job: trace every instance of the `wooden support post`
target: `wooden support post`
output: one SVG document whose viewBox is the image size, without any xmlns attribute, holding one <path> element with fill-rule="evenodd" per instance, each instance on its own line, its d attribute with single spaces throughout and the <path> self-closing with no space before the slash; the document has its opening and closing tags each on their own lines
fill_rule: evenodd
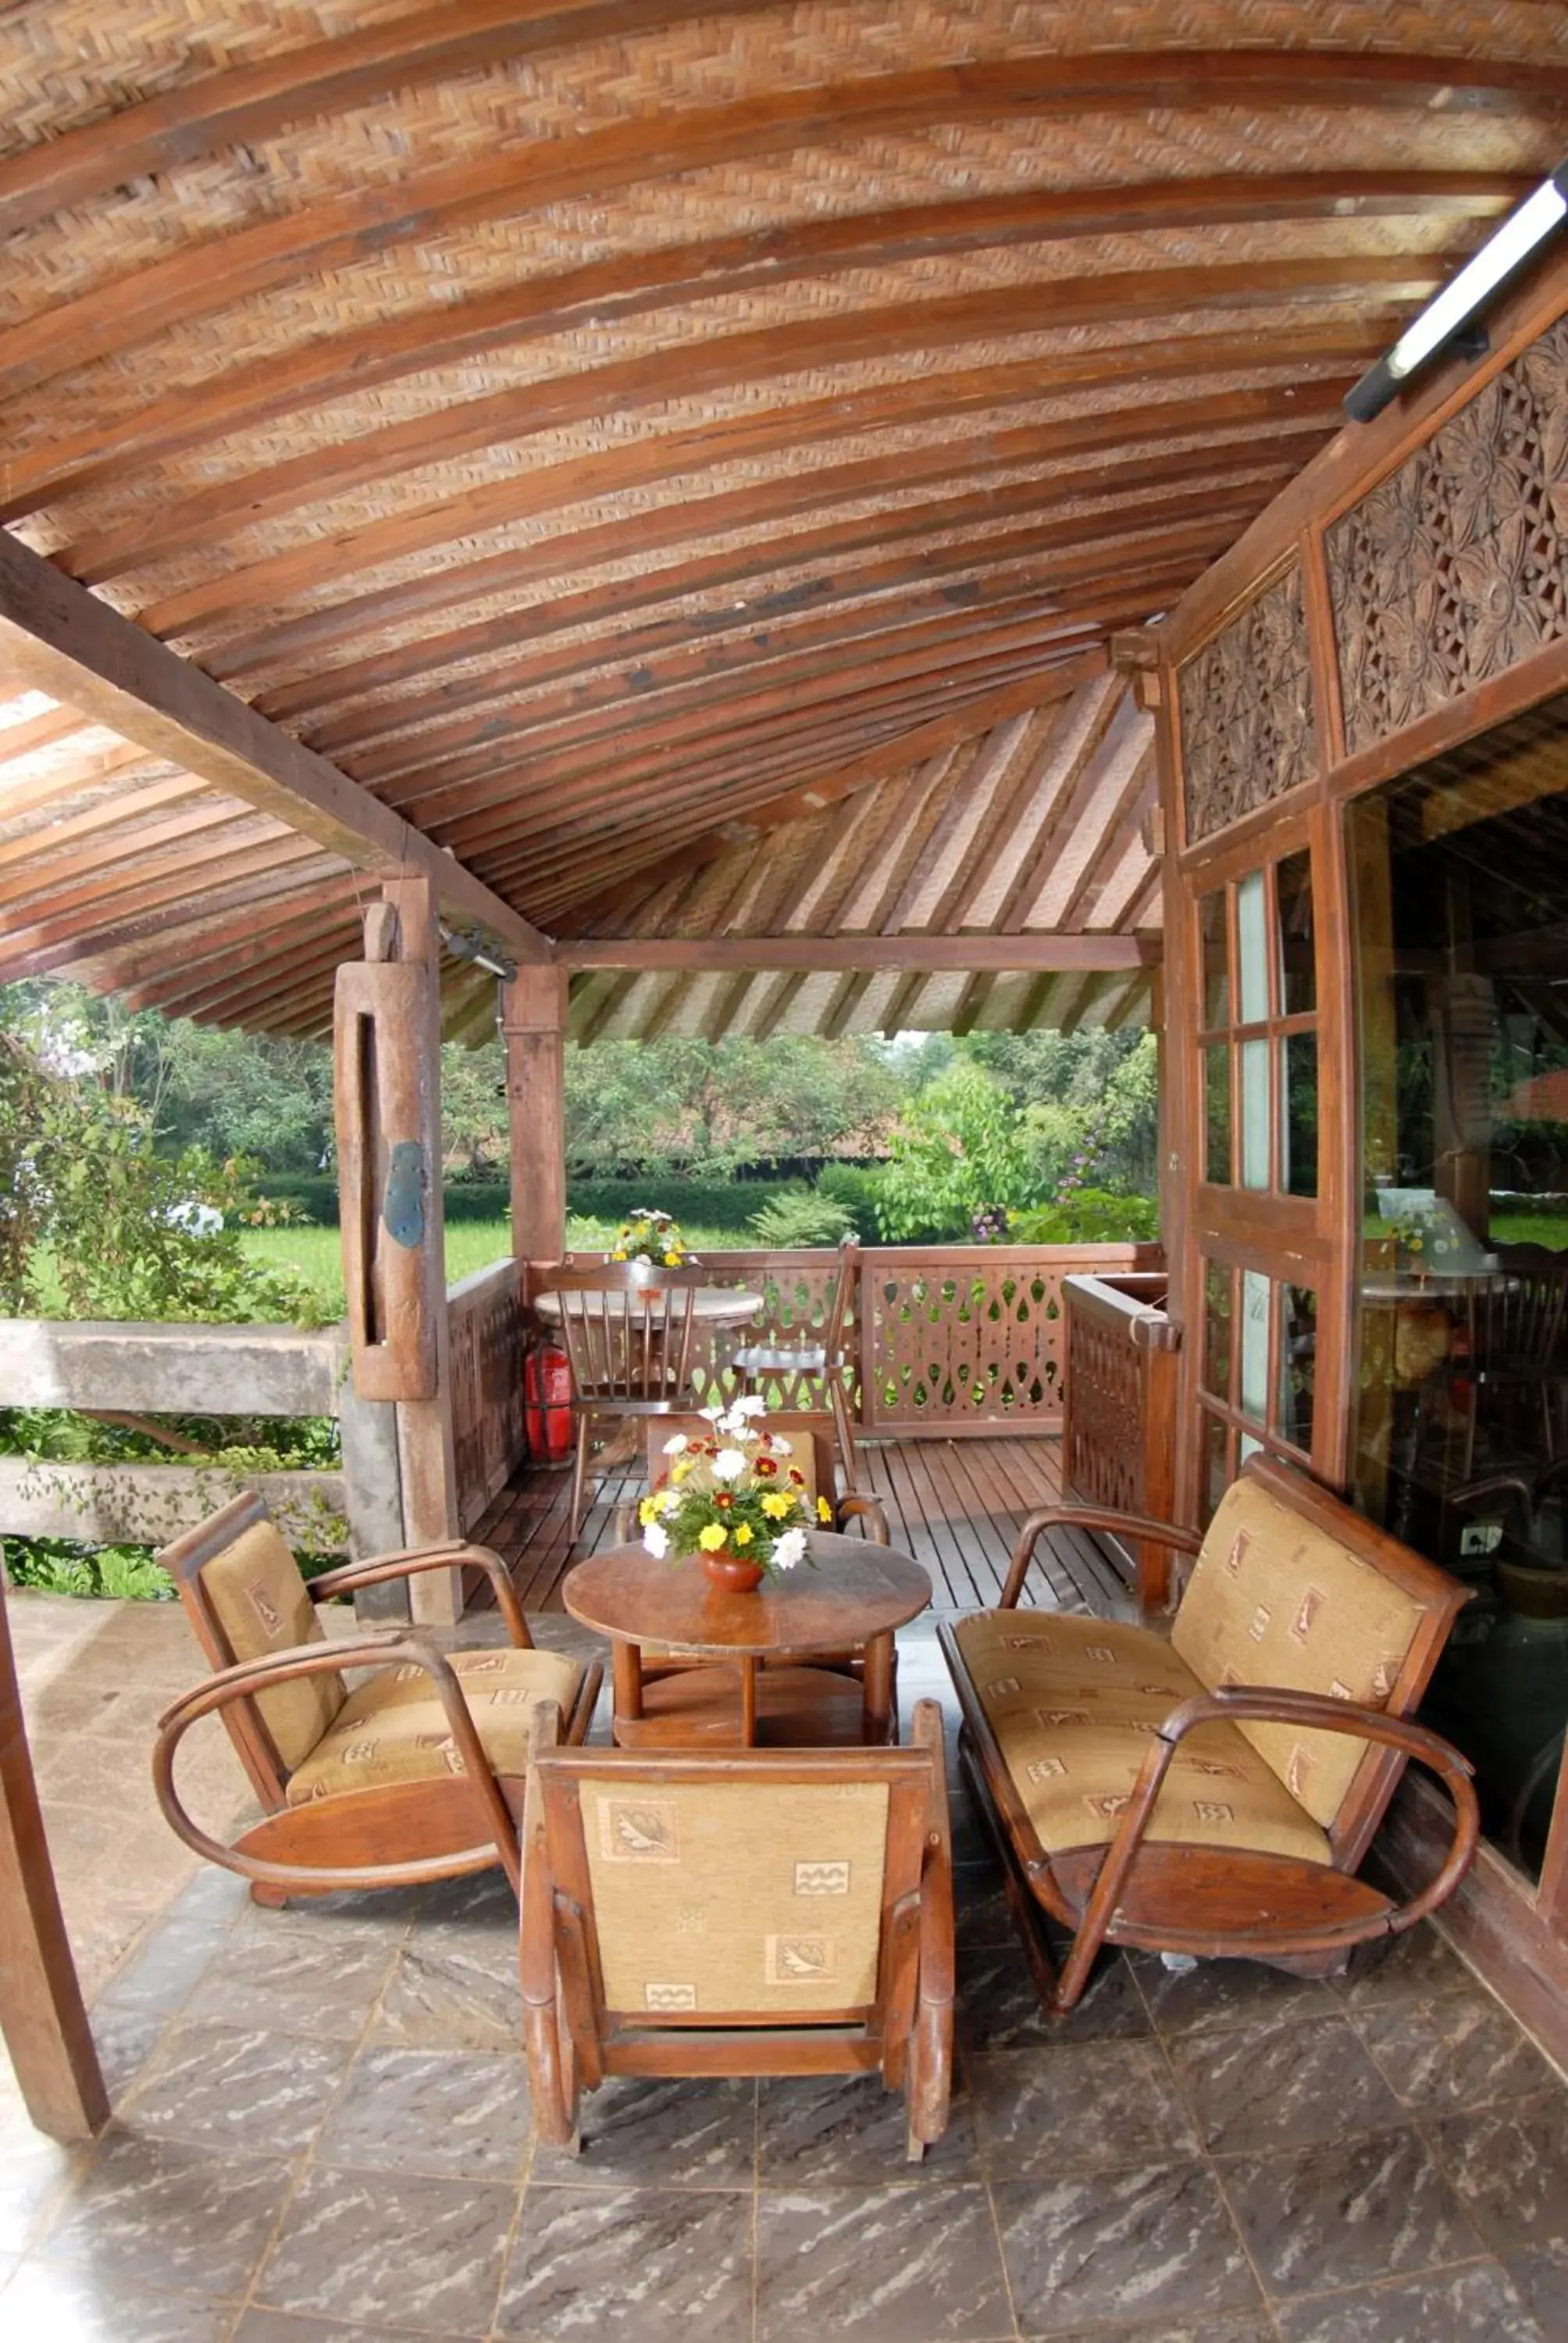
<svg viewBox="0 0 1568 2343">
<path fill-rule="evenodd" d="M 426 1125 L 419 1136 L 428 1173 L 421 1243 L 425 1300 L 435 1334 L 436 1376 L 432 1397 L 397 1401 L 397 1432 L 405 1537 L 413 1545 L 460 1538 L 462 1534 L 452 1418 L 448 1320 L 445 1261 L 440 1097 L 439 933 L 431 886 L 425 879 L 413 878 L 387 882 L 383 898 L 398 914 L 398 958 L 406 963 L 424 963 L 430 971 L 424 1031 L 409 1040 L 426 1054 L 431 1078 L 423 1087 Z M 455 1622 L 462 1607 L 461 1573 L 456 1569 L 422 1574 L 409 1583 L 413 1618 L 418 1623 L 446 1624 Z"/>
<path fill-rule="evenodd" d="M 41 2130 L 65 2141 L 90 2137 L 107 2121 L 110 2111 L 62 1914 L 46 1842 L 22 1712 L 2 1576 L 0 1573 L 0 2025 L 31 2119 Z"/>
<path fill-rule="evenodd" d="M 501 1028 L 506 1053 L 509 1136 L 512 1252 L 520 1261 L 558 1262 L 566 1248 L 564 1065 L 568 980 L 566 969 L 526 966 L 502 990 Z"/>
</svg>

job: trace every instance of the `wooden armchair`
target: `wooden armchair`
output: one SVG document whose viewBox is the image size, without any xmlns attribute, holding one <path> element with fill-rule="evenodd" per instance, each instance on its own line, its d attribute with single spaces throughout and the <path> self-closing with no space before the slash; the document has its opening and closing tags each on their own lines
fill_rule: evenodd
<svg viewBox="0 0 1568 2343">
<path fill-rule="evenodd" d="M 912 1745 L 902 1748 L 661 1755 L 558 1748 L 558 1719 L 540 1711 L 524 1837 L 521 1962 L 524 2030 L 535 2118 L 544 2139 L 578 2152 L 579 2090 L 596 2090 L 608 2075 L 729 2076 L 875 2072 L 907 2098 L 909 2157 L 916 2160 L 945 2127 L 950 2087 L 954 1969 L 951 1864 L 940 1708 L 925 1701 L 916 1710 Z"/>
<path fill-rule="evenodd" d="M 696 1294 L 711 1281 L 700 1266 L 669 1268 L 622 1262 L 585 1268 L 554 1267 L 535 1300 L 554 1302 L 570 1367 L 577 1432 L 569 1534 L 576 1541 L 585 1509 L 589 1452 L 595 1423 L 602 1418 L 666 1417 L 693 1408 L 692 1353 Z"/>
<path fill-rule="evenodd" d="M 853 1435 L 844 1333 L 849 1300 L 857 1282 L 859 1262 L 859 1240 L 851 1235 L 840 1241 L 835 1283 L 820 1343 L 744 1345 L 734 1353 L 730 1363 L 743 1378 L 746 1390 L 754 1390 L 806 1377 L 820 1377 L 825 1384 L 837 1443 L 847 1482 L 852 1488 L 859 1476 L 859 1461 Z"/>
<path fill-rule="evenodd" d="M 1409 1721 L 1467 1591 L 1299 1473 L 1256 1455 L 1227 1493 L 1204 1536 L 1094 1505 L 1055 1504 L 1028 1517 L 1014 1551 L 1001 1606 L 939 1629 L 964 1717 L 960 1750 L 1003 1855 L 1005 1883 L 1043 2001 L 1059 2013 L 1073 2006 L 1103 1942 L 1206 1956 L 1250 1956 L 1312 1976 L 1338 1967 L 1356 1942 L 1411 1928 L 1457 1887 L 1474 1855 L 1479 1816 L 1468 1761 L 1438 1736 Z M 1039 1536 L 1064 1524 L 1108 1531 L 1198 1558 L 1167 1639 L 1151 1627 L 1016 1607 Z M 1354 1875 L 1410 1756 L 1436 1771 L 1455 1802 L 1455 1836 L 1436 1878 L 1402 1908 Z M 1059 1976 L 1040 1921 L 1043 1912 L 1075 1933 Z"/>
<path fill-rule="evenodd" d="M 289 1895 L 414 1884 L 500 1865 L 518 1885 L 517 1834 L 523 1805 L 529 1722 L 542 1700 L 559 1705 L 574 1741 L 587 1733 L 603 1672 L 534 1646 L 505 1562 L 489 1548 L 456 1544 L 382 1555 L 306 1581 L 259 1496 L 245 1493 L 163 1550 L 158 1558 L 170 1572 L 203 1652 L 216 1673 L 164 1713 L 154 1754 L 155 1788 L 170 1827 L 200 1855 L 251 1880 L 256 1901 L 279 1904 Z M 442 1654 L 417 1630 L 398 1628 L 341 1642 L 327 1640 L 315 1602 L 457 1562 L 487 1572 L 511 1644 Z M 266 1816 L 229 1847 L 210 1837 L 187 1814 L 175 1788 L 175 1757 L 183 1735 L 203 1715 L 218 1712 Z M 344 1669 L 375 1671 L 351 1692 Z"/>
</svg>

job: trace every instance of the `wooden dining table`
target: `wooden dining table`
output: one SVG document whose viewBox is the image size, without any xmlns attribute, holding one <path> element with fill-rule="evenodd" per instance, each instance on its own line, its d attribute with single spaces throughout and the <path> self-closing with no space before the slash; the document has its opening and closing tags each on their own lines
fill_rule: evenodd
<svg viewBox="0 0 1568 2343">
<path fill-rule="evenodd" d="M 692 1312 L 694 1325 L 716 1329 L 742 1326 L 753 1319 L 763 1310 L 765 1298 L 762 1293 L 743 1289 L 714 1286 L 698 1288 L 693 1295 Z M 558 1293 L 544 1290 L 534 1297 L 532 1306 L 538 1316 L 548 1323 L 559 1324 L 561 1317 L 560 1299 Z"/>
<path fill-rule="evenodd" d="M 613 1661 L 614 1739 L 627 1747 L 881 1745 L 898 1736 L 893 1685 L 894 1631 L 929 1607 L 932 1591 L 927 1572 L 906 1554 L 868 1540 L 817 1530 L 809 1534 L 809 1559 L 788 1573 L 770 1574 L 756 1591 L 737 1594 L 715 1587 L 695 1557 L 657 1561 L 638 1543 L 608 1548 L 575 1566 L 561 1584 L 562 1604 L 571 1617 L 611 1639 Z M 659 1653 L 658 1673 L 644 1668 L 649 1646 Z"/>
</svg>

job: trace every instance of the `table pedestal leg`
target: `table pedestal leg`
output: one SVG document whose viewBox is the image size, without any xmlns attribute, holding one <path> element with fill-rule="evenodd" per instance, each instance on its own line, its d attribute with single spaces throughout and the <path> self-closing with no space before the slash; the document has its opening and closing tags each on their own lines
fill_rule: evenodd
<svg viewBox="0 0 1568 2343">
<path fill-rule="evenodd" d="M 613 1714 L 612 1737 L 619 1740 L 618 1726 L 621 1721 L 637 1722 L 643 1716 L 643 1690 L 640 1646 L 617 1638 L 612 1644 Z"/>
<path fill-rule="evenodd" d="M 744 1656 L 740 1662 L 741 1726 L 741 1745 L 748 1748 L 757 1746 L 757 1698 L 758 1660 L 753 1656 Z"/>
<path fill-rule="evenodd" d="M 873 1745 L 884 1745 L 890 1739 L 893 1724 L 893 1635 L 890 1633 L 869 1638 L 865 1646 L 863 1689 L 866 1742 Z"/>
</svg>

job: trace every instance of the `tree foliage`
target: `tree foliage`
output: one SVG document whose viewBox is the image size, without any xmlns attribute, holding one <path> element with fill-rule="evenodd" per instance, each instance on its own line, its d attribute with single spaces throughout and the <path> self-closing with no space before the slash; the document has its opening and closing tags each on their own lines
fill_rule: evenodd
<svg viewBox="0 0 1568 2343">
<path fill-rule="evenodd" d="M 971 1222 L 990 1207 L 1013 1208 L 1031 1201 L 1032 1179 L 1025 1141 L 1023 1116 L 1000 1081 L 974 1061 L 960 1058 L 920 1092 L 890 1133 L 890 1158 L 878 1184 L 877 1212 L 883 1235 L 894 1240 L 946 1239 L 969 1235 Z"/>
</svg>

